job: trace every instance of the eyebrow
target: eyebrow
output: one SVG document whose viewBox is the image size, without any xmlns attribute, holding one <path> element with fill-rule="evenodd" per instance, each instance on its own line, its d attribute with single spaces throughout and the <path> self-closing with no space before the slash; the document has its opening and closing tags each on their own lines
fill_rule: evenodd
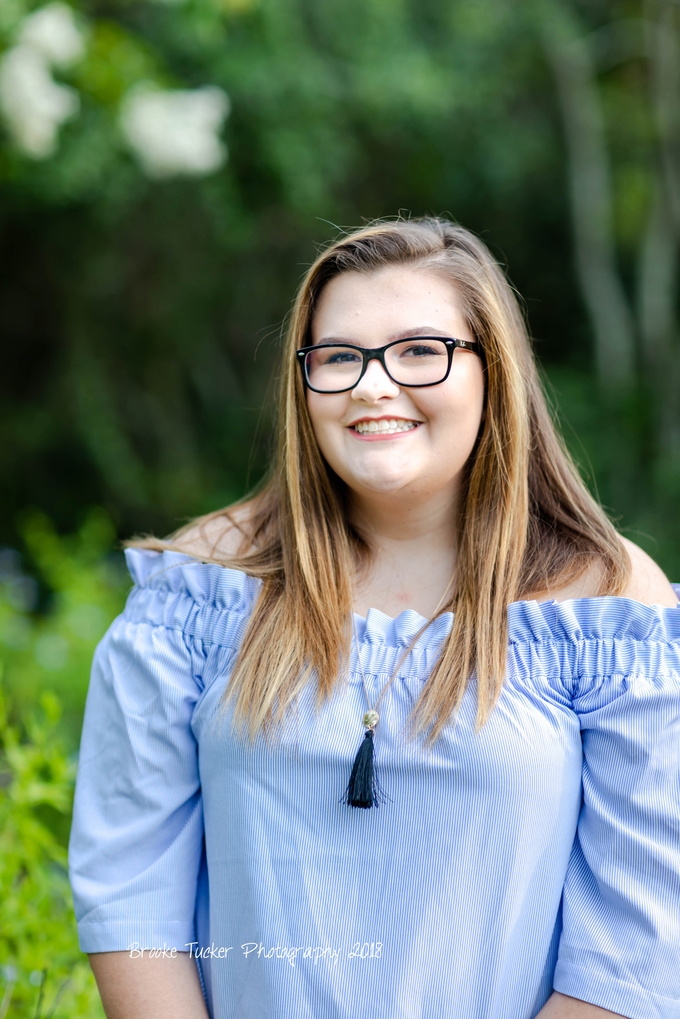
<svg viewBox="0 0 680 1019">
<path fill-rule="evenodd" d="M 422 326 L 396 332 L 387 341 L 387 343 L 403 339 L 418 337 L 438 336 L 446 338 L 450 338 L 452 334 L 435 327 L 429 326 Z M 323 337 L 316 345 L 320 344 L 339 343 L 349 343 L 355 346 L 360 346 L 364 345 L 355 340 L 351 340 L 344 337 L 332 336 L 328 337 Z"/>
</svg>

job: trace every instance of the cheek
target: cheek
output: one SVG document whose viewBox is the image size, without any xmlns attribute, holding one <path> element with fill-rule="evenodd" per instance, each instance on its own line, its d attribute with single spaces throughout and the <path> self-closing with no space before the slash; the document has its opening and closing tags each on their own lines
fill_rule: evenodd
<svg viewBox="0 0 680 1019">
<path fill-rule="evenodd" d="M 482 422 L 485 398 L 483 382 L 474 377 L 466 384 L 453 385 L 445 391 L 433 392 L 419 399 L 420 407 L 429 419 L 435 433 L 440 435 L 444 441 L 452 442 L 457 446 L 474 444 Z"/>
<path fill-rule="evenodd" d="M 333 433 L 333 426 L 340 427 L 342 418 L 346 408 L 347 400 L 345 394 L 332 395 L 328 394 L 319 394 L 308 390 L 306 396 L 308 410 L 313 430 L 321 448 L 324 444 L 324 440 Z"/>
</svg>

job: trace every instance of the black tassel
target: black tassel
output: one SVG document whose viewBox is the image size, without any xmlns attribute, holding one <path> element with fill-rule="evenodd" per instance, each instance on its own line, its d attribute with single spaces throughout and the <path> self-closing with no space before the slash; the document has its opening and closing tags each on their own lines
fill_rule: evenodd
<svg viewBox="0 0 680 1019">
<path fill-rule="evenodd" d="M 374 753 L 373 730 L 369 728 L 366 732 L 355 758 L 346 792 L 342 802 L 352 807 L 366 809 L 376 806 L 383 802 L 386 798 L 377 781 L 374 766 Z"/>
</svg>

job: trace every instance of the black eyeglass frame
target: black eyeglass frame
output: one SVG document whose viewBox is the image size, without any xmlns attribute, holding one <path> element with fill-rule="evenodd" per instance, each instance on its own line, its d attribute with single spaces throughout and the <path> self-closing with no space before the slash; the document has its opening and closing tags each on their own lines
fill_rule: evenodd
<svg viewBox="0 0 680 1019">
<path fill-rule="evenodd" d="M 453 354 L 457 347 L 471 351 L 479 356 L 485 365 L 485 359 L 480 344 L 476 342 L 439 336 L 415 336 L 392 341 L 382 347 L 368 348 L 342 342 L 311 345 L 296 350 L 296 356 L 302 371 L 303 381 L 307 389 L 325 395 L 333 395 L 353 390 L 359 383 L 363 377 L 371 360 L 378 360 L 386 374 L 395 385 L 405 388 L 423 388 L 441 384 L 448 378 L 451 370 Z M 434 340 L 444 343 L 447 349 L 448 361 L 446 372 L 442 379 L 435 382 L 426 383 L 404 384 L 394 379 L 385 362 L 385 353 L 390 347 L 410 341 Z M 363 362 L 359 378 L 351 385 L 339 390 L 322 390 L 316 388 L 309 382 L 306 363 L 307 354 L 318 349 L 339 347 L 355 350 L 362 354 Z"/>
</svg>

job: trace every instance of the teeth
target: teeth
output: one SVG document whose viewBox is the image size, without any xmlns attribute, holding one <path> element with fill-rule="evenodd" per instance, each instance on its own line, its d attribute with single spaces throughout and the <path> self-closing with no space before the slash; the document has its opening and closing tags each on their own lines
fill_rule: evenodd
<svg viewBox="0 0 680 1019">
<path fill-rule="evenodd" d="M 408 431 L 416 428 L 418 424 L 417 422 L 400 419 L 382 419 L 380 420 L 361 421 L 353 426 L 359 434 L 386 433 L 392 433 Z"/>
</svg>

